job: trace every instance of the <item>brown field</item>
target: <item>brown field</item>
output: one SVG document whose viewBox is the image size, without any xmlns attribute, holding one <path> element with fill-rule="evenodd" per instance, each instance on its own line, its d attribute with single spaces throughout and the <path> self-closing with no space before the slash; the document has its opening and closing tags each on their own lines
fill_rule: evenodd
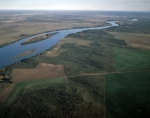
<svg viewBox="0 0 150 118">
<path fill-rule="evenodd" d="M 35 68 L 36 69 L 13 69 L 12 74 L 13 81 L 17 82 L 19 81 L 23 81 L 37 79 L 41 79 L 50 78 L 59 77 L 66 76 L 65 73 L 64 67 L 61 65 L 56 65 L 43 63 L 39 63 Z"/>
<path fill-rule="evenodd" d="M 131 46 L 133 47 L 140 48 L 150 49 L 150 35 L 136 34 L 132 34 L 134 35 L 130 35 L 127 39 L 126 42 Z"/>
<path fill-rule="evenodd" d="M 45 79 L 49 78 L 60 77 L 64 77 L 66 76 L 64 68 L 64 66 L 60 65 L 56 65 L 43 63 L 39 63 L 35 68 L 36 69 L 13 69 L 12 75 L 12 79 L 13 83 L 8 83 L 0 84 L 0 103 L 4 103 L 17 84 L 19 82 L 33 80 Z"/>
<path fill-rule="evenodd" d="M 15 88 L 16 84 L 16 83 L 11 84 L 13 83 L 6 83 L 4 84 L 0 84 L 0 103 L 4 103 L 14 88 Z"/>
<path fill-rule="evenodd" d="M 150 35 L 142 34 L 131 33 L 119 32 L 108 32 L 114 35 L 115 37 L 115 38 L 123 40 L 125 40 L 128 45 L 129 46 L 140 49 L 150 49 Z"/>
<path fill-rule="evenodd" d="M 0 81 L 3 77 L 4 76 L 0 76 Z"/>
</svg>

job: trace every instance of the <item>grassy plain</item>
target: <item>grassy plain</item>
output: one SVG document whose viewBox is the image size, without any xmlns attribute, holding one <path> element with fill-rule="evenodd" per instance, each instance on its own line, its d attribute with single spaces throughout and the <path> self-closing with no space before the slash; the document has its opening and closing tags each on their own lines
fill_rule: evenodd
<svg viewBox="0 0 150 118">
<path fill-rule="evenodd" d="M 144 50 L 135 49 L 125 48 L 114 48 L 114 59 L 115 71 L 134 71 L 145 70 L 149 70 L 150 68 L 150 51 Z"/>
<path fill-rule="evenodd" d="M 149 51 L 150 47 L 150 35 L 148 34 L 144 34 L 134 33 L 120 32 L 108 32 L 115 36 L 115 38 L 123 40 L 125 40 L 128 45 L 128 46 L 139 49 L 148 49 Z"/>
<path fill-rule="evenodd" d="M 39 80 L 32 80 L 22 81 L 24 82 L 20 81 L 19 83 L 15 82 L 12 84 L 15 85 L 15 88 L 10 90 L 12 91 L 9 96 L 10 97 L 6 96 L 8 97 L 6 102 L 0 104 L 0 114 L 1 114 L 16 101 L 19 97 L 20 96 L 25 94 L 26 93 L 27 93 L 32 90 L 37 89 L 45 88 L 49 86 L 52 86 L 60 84 L 64 84 L 68 82 L 68 79 L 65 77 L 61 77 L 57 78 L 53 78 L 47 79 L 49 78 L 45 79 L 43 78 L 42 80 L 38 79 Z"/>
<path fill-rule="evenodd" d="M 28 36 L 35 34 L 37 34 L 43 32 L 58 30 L 63 29 L 77 28 L 82 27 L 92 27 L 104 25 L 107 20 L 107 18 L 101 14 L 99 15 L 90 13 L 86 12 L 78 12 L 72 11 L 68 12 L 64 11 L 57 11 L 51 12 L 41 11 L 35 12 L 37 11 L 20 11 L 16 12 L 11 11 L 6 13 L 0 12 L 0 18 L 1 16 L 0 23 L 0 29 L 4 29 L 2 30 L 0 30 L 0 44 L 1 46 L 15 41 L 21 39 L 24 34 Z M 92 14 L 92 18 L 91 16 Z"/>
<path fill-rule="evenodd" d="M 114 74 L 106 74 L 105 80 L 105 84 L 106 98 L 105 97 L 106 105 L 106 117 L 109 118 L 128 118 L 126 117 L 135 118 L 148 118 L 150 115 L 149 111 L 150 107 L 150 103 L 149 98 L 150 100 L 150 93 L 149 95 L 150 89 L 150 71 L 140 71 L 138 72 L 129 72 Z"/>
<path fill-rule="evenodd" d="M 61 84 L 60 85 L 56 84 L 52 86 L 48 84 L 52 84 L 54 83 L 49 83 L 48 80 L 43 82 L 40 84 L 41 86 L 45 85 L 44 88 L 40 89 L 40 86 L 35 86 L 39 88 L 37 89 L 33 89 L 34 85 L 37 82 L 26 83 L 22 83 L 18 84 L 16 89 L 15 90 L 11 95 L 16 96 L 17 91 L 21 93 L 28 89 L 26 88 L 30 85 L 31 89 L 32 87 L 32 91 L 30 91 L 26 94 L 24 94 L 16 101 L 14 105 L 9 108 L 5 114 L 8 118 L 10 117 L 14 117 L 18 118 L 22 116 L 27 117 L 33 117 L 31 116 L 38 117 L 62 117 L 60 118 L 72 117 L 76 118 L 83 117 L 89 117 L 103 118 L 104 116 L 104 76 L 84 76 L 80 77 L 70 77 L 69 79 L 69 83 Z M 57 82 L 61 83 L 62 78 Z M 30 113 L 29 115 L 28 111 L 32 111 L 31 115 Z M 58 79 L 53 79 L 54 81 Z M 100 82 L 100 84 L 98 83 L 96 82 Z M 37 110 L 39 111 L 41 112 L 37 112 Z"/>
<path fill-rule="evenodd" d="M 108 29 L 105 30 L 109 31 L 113 31 L 121 33 L 123 32 L 130 33 L 144 34 L 149 35 L 150 33 L 150 29 L 149 28 L 150 24 L 149 19 L 147 16 L 143 17 L 144 18 L 140 17 L 136 18 L 139 20 L 136 22 L 132 22 L 128 20 L 123 21 L 123 25 L 120 25 L 120 27 L 112 27 Z"/>
<path fill-rule="evenodd" d="M 149 97 L 150 87 L 150 59 L 149 42 L 150 44 L 149 35 L 149 19 L 138 18 L 139 22 L 134 22 L 130 24 L 126 22 L 124 22 L 122 26 L 113 28 L 107 29 L 108 32 L 113 35 L 118 39 L 123 40 L 127 43 L 127 47 L 117 47 L 113 48 L 114 56 L 114 67 L 115 73 L 107 74 L 105 76 L 105 92 L 106 96 L 105 100 L 106 106 L 106 118 L 128 118 L 126 117 L 135 118 L 146 118 L 150 117 L 149 111 L 150 107 L 150 101 L 149 103 L 150 95 Z"/>
</svg>

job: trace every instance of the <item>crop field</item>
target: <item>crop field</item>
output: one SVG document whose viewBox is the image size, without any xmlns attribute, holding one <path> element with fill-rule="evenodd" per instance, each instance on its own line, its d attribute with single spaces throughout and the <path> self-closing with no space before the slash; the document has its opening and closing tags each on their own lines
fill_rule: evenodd
<svg viewBox="0 0 150 118">
<path fill-rule="evenodd" d="M 65 75 L 65 71 L 63 66 L 61 65 L 55 65 L 43 63 L 39 63 L 36 67 L 35 69 L 13 69 L 12 74 L 13 81 L 20 81 L 33 80 L 33 79 L 35 80 L 45 78 L 49 78 L 60 77 L 64 77 Z"/>
<path fill-rule="evenodd" d="M 6 102 L 6 100 L 13 90 L 15 88 L 16 84 L 14 83 L 15 84 L 8 83 L 4 83 L 2 84 L 1 82 L 0 87 L 0 94 L 1 92 L 0 97 L 0 104 Z"/>
<path fill-rule="evenodd" d="M 144 50 L 131 49 L 123 48 L 114 48 L 114 61 L 115 71 L 133 71 L 148 70 L 150 69 L 150 51 Z"/>
<path fill-rule="evenodd" d="M 150 71 L 142 71 L 140 72 L 131 72 L 115 74 L 106 74 L 105 80 L 105 84 L 106 98 L 105 97 L 106 105 L 106 117 L 109 118 L 129 118 L 127 117 L 134 118 L 148 118 L 150 115 L 149 108 L 150 110 L 150 103 L 149 98 L 150 100 L 150 93 L 149 95 L 150 89 Z"/>
<path fill-rule="evenodd" d="M 147 34 L 142 34 L 123 32 L 119 32 L 121 33 L 114 31 L 116 32 L 109 32 L 117 38 L 121 40 L 125 40 L 126 43 L 127 41 L 128 46 L 126 47 L 117 47 L 113 48 L 114 59 L 114 73 L 107 73 L 105 76 L 105 90 L 106 118 L 128 118 L 126 117 L 133 118 L 146 118 L 150 117 L 149 108 L 150 110 L 150 101 L 149 103 L 150 96 L 149 91 L 150 93 L 150 53 L 148 43 L 149 45 L 149 35 Z M 139 29 L 135 30 L 135 31 L 139 32 Z M 125 28 L 124 31 L 126 31 Z"/>
<path fill-rule="evenodd" d="M 0 114 L 4 112 L 7 108 L 17 100 L 19 96 L 24 95 L 26 93 L 27 93 L 32 90 L 37 89 L 45 88 L 50 86 L 54 86 L 60 84 L 64 84 L 68 83 L 68 79 L 65 77 L 58 77 L 60 78 L 56 77 L 58 78 L 52 78 L 48 79 L 50 78 L 39 80 L 35 80 L 25 81 L 21 81 L 18 83 L 14 83 L 12 84 L 16 86 L 12 89 L 11 88 L 11 92 L 9 92 L 10 96 L 9 94 L 9 98 L 7 94 L 7 99 L 4 100 L 4 101 L 6 100 L 6 102 L 0 104 Z M 7 90 L 6 92 L 8 92 Z"/>
<path fill-rule="evenodd" d="M 115 38 L 123 40 L 125 40 L 128 45 L 128 46 L 139 49 L 148 49 L 149 51 L 150 47 L 150 35 L 148 34 L 141 34 L 133 33 L 119 32 L 108 32 L 115 36 Z"/>
<path fill-rule="evenodd" d="M 16 104 L 12 106 L 5 112 L 5 116 L 10 117 L 14 117 L 18 118 L 22 116 L 27 117 L 31 117 L 31 115 L 29 115 L 27 111 L 32 111 L 32 115 L 36 117 L 62 117 L 60 118 L 72 117 L 76 118 L 83 117 L 92 117 L 103 118 L 104 116 L 104 76 L 79 76 L 77 77 L 70 77 L 69 79 L 69 83 L 62 84 L 55 86 L 51 86 L 40 89 L 39 85 L 38 87 L 37 85 L 38 89 L 33 89 L 26 94 L 24 94 L 14 103 Z M 18 84 L 16 89 L 15 90 L 12 94 L 13 95 L 18 92 L 26 90 L 26 88 L 33 83 L 33 84 L 32 88 L 34 86 L 34 82 L 28 84 L 26 83 L 22 83 Z M 51 80 L 46 80 L 48 81 L 46 82 L 42 82 L 41 84 L 43 87 L 43 83 L 48 84 L 47 82 Z M 24 86 L 24 84 L 27 84 L 28 86 Z M 37 110 L 39 110 L 38 114 Z M 58 79 L 53 79 L 56 80 Z M 21 111 L 23 110 L 24 112 Z"/>
<path fill-rule="evenodd" d="M 67 77 L 66 76 L 64 69 L 65 68 L 61 65 L 55 65 L 43 63 L 39 63 L 35 68 L 36 69 L 13 69 L 12 74 L 12 79 L 13 83 L 6 83 L 0 84 L 0 92 L 1 90 L 0 99 L 0 103 L 5 103 L 7 99 L 7 103 L 8 104 L 9 103 L 8 101 L 11 101 L 11 99 L 15 100 L 19 95 L 17 95 L 23 93 L 24 90 L 25 92 L 25 89 L 30 90 L 30 88 L 34 88 L 34 86 L 46 86 L 46 84 L 49 85 L 54 82 L 54 83 L 57 82 L 59 83 L 67 81 L 63 79 L 63 78 Z M 59 78 L 57 77 L 61 78 L 63 80 L 58 79 L 54 80 L 54 78 Z M 49 84 L 46 83 L 42 84 L 44 82 L 48 82 Z M 48 79 L 52 79 L 52 81 L 51 81 Z M 21 88 L 19 87 L 17 86 L 21 86 Z M 15 93 L 15 96 L 14 94 L 12 93 Z M 47 78 L 48 80 L 46 80 Z M 41 82 L 42 80 L 43 82 Z M 14 89 L 15 87 L 15 91 Z M 50 81 L 50 83 L 49 82 Z"/>
</svg>

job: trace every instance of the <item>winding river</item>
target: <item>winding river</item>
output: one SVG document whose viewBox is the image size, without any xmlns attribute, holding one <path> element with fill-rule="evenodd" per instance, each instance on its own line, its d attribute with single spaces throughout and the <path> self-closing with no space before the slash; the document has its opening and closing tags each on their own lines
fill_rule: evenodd
<svg viewBox="0 0 150 118">
<path fill-rule="evenodd" d="M 108 28 L 116 26 L 118 26 L 119 25 L 114 22 L 116 21 L 112 21 L 110 22 L 106 22 L 112 25 L 108 26 L 105 26 L 93 28 L 86 28 L 76 29 L 62 30 L 50 32 L 43 33 L 26 38 L 20 40 L 16 42 L 1 48 L 0 49 L 0 69 L 1 69 L 6 66 L 14 63 L 24 59 L 27 58 L 34 56 L 46 50 L 51 48 L 53 46 L 57 44 L 61 39 L 70 34 L 79 32 L 87 30 L 102 29 Z M 57 33 L 57 34 L 49 38 L 38 42 L 25 45 L 21 45 L 21 43 L 30 38 L 37 37 L 39 35 L 43 35 L 48 33 L 50 34 L 53 33 Z M 31 50 L 33 49 L 37 49 L 32 53 L 18 58 L 13 58 L 20 54 L 27 51 Z"/>
</svg>

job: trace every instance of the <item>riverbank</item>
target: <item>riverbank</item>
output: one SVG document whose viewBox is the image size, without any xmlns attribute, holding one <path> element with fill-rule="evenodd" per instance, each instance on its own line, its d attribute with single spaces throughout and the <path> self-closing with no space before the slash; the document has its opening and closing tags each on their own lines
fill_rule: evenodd
<svg viewBox="0 0 150 118">
<path fill-rule="evenodd" d="M 108 21 L 104 22 L 102 25 L 98 25 L 90 27 L 77 27 L 65 28 L 54 30 L 46 31 L 38 33 L 32 34 L 28 34 L 28 36 L 25 36 L 15 40 L 16 41 L 12 41 L 2 44 L 0 44 L 0 48 L 4 47 L 19 41 L 24 39 L 25 38 L 32 37 L 30 36 L 35 36 L 40 34 L 53 32 L 63 30 L 76 29 L 90 28 L 93 28 L 105 26 L 110 26 L 109 22 L 108 24 L 107 22 Z M 21 33 L 20 35 L 22 35 Z M 57 33 L 56 32 L 56 34 L 57 34 Z M 19 37 L 20 37 L 20 36 L 19 35 Z M 46 39 L 47 39 L 47 38 L 46 37 Z M 43 40 L 44 40 L 44 39 L 43 38 Z M 38 42 L 38 41 L 37 40 L 37 42 Z M 33 43 L 34 43 L 34 42 L 33 41 Z"/>
<path fill-rule="evenodd" d="M 1 19 L 0 24 L 1 22 L 0 29 L 2 29 L 0 32 L 0 45 L 5 46 L 17 40 L 21 33 L 22 34 L 27 34 L 31 36 L 35 34 L 39 34 L 43 32 L 48 32 L 66 29 L 75 29 L 79 28 L 96 27 L 103 26 L 108 20 L 108 18 L 104 17 L 103 14 L 99 13 L 96 13 L 100 15 L 92 14 L 87 13 L 89 12 L 84 12 L 84 20 L 81 14 L 83 14 L 82 12 L 68 11 L 67 13 L 63 12 L 57 12 L 56 14 L 56 11 L 50 12 L 41 11 L 41 12 L 37 11 L 31 12 L 26 11 L 15 13 L 17 12 L 10 11 L 9 10 L 10 14 L 6 13 L 7 14 L 3 14 L 4 12 L 3 10 L 3 13 L 0 13 Z M 55 12 L 55 16 L 54 14 Z"/>
<path fill-rule="evenodd" d="M 9 59 L 14 57 L 10 56 L 13 54 L 14 56 L 16 52 L 16 56 L 18 54 L 17 52 L 18 48 L 19 50 L 23 50 L 21 49 L 25 50 L 24 48 L 26 48 L 26 51 L 27 50 L 35 48 L 33 49 L 38 49 L 30 56 L 34 56 L 38 54 L 38 53 L 42 53 L 44 51 L 48 49 L 59 42 L 59 41 L 67 35 L 74 33 L 80 32 L 86 30 L 103 29 L 115 26 L 119 26 L 114 22 L 113 21 L 111 22 L 106 22 L 112 25 L 108 26 L 108 25 L 102 27 L 90 28 L 75 29 L 65 30 L 61 30 L 57 32 L 59 32 L 58 34 L 58 38 L 57 36 L 57 35 L 55 35 L 57 38 L 53 39 L 50 38 L 46 40 L 41 41 L 36 43 L 32 43 L 32 45 L 28 45 L 22 46 L 24 45 L 20 45 L 21 41 L 19 41 L 10 46 L 15 47 L 17 47 L 12 49 L 14 50 L 9 50 L 9 46 L 4 47 L 0 50 L 0 53 L 4 56 L 5 56 L 4 52 L 5 54 L 7 51 L 7 55 L 6 57 L 7 59 L 4 59 L 5 57 L 3 57 L 1 60 L 0 58 L 0 62 L 4 62 L 6 63 L 2 63 L 0 64 L 0 68 L 5 67 L 7 65 L 7 61 L 6 60 L 9 58 Z M 8 63 L 11 64 L 10 61 L 11 61 L 10 59 Z M 12 60 L 12 63 L 14 63 L 14 60 Z M 20 60 L 16 60 L 17 63 Z M 27 39 L 23 39 L 21 40 L 25 40 Z M 51 33 L 53 32 L 48 32 Z M 24 57 L 27 58 L 29 57 Z M 42 45 L 44 46 L 41 46 Z M 6 51 L 3 51 L 4 50 Z"/>
</svg>

